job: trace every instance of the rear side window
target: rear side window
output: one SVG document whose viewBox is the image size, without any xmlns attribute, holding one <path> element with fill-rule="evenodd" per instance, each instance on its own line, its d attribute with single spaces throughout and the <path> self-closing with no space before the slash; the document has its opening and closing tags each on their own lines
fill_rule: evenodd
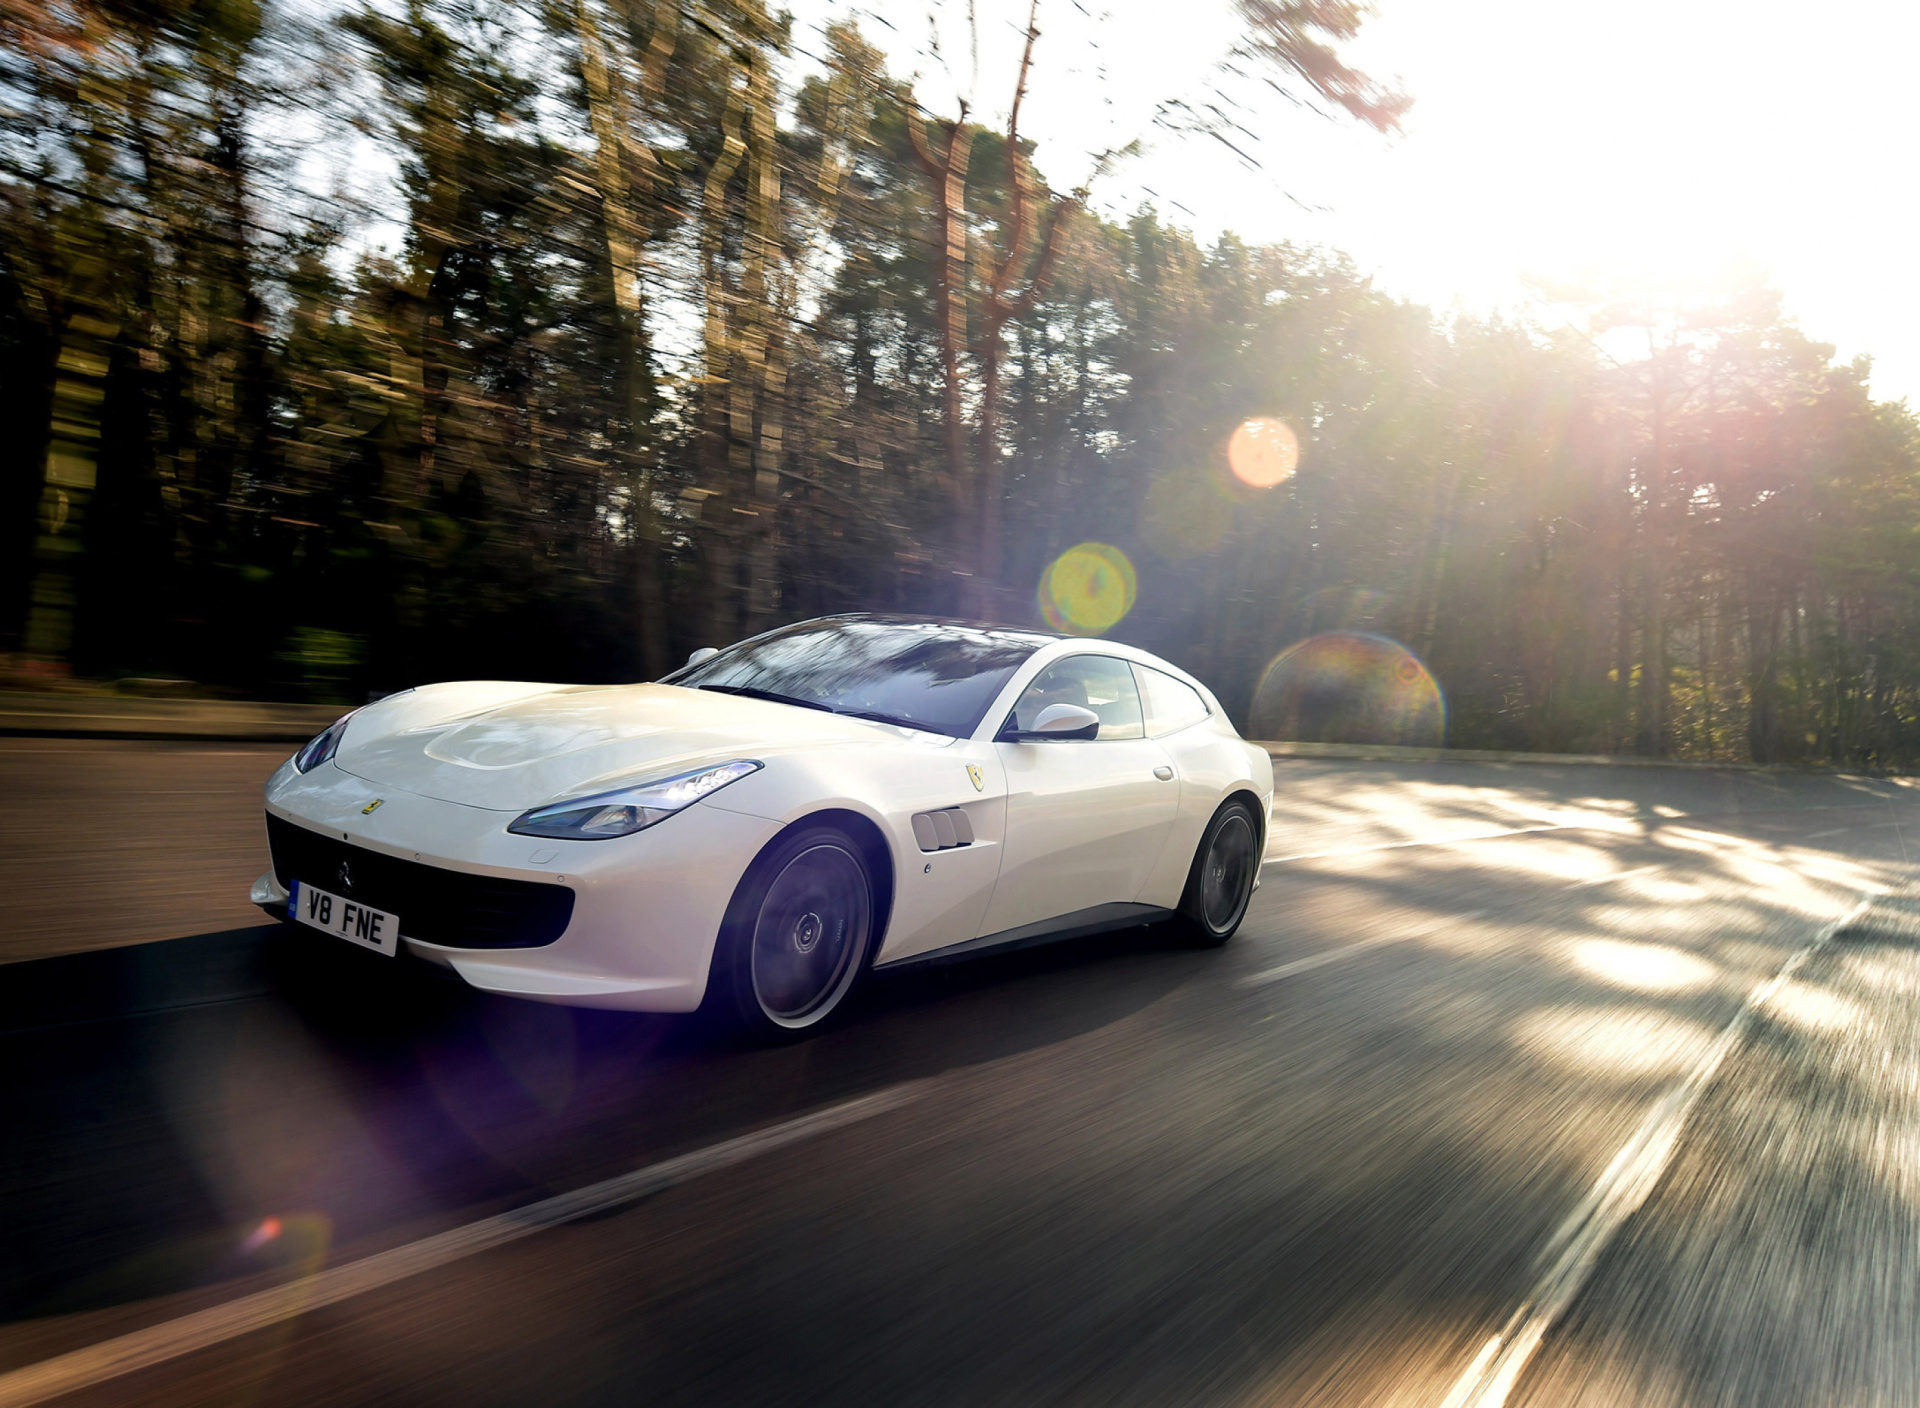
<svg viewBox="0 0 1920 1408">
<path fill-rule="evenodd" d="M 1158 737 L 1189 726 L 1208 717 L 1210 711 L 1202 697 L 1192 687 L 1156 669 L 1135 664 L 1132 669 L 1138 680 L 1145 707 L 1147 737 Z"/>
</svg>

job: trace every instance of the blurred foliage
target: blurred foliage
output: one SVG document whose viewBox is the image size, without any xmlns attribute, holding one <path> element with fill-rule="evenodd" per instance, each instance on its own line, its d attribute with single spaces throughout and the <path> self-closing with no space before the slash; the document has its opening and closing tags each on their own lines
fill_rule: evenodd
<svg viewBox="0 0 1920 1408">
<path fill-rule="evenodd" d="M 1039 623 L 1036 589 L 1054 558 L 1080 542 L 1116 545 L 1135 566 L 1137 603 L 1115 630 L 1207 678 L 1241 718 L 1270 660 L 1330 630 L 1391 636 L 1418 654 L 1445 690 L 1454 745 L 1893 765 L 1920 759 L 1920 431 L 1784 318 L 1768 291 L 1553 290 L 1577 333 L 1435 317 L 1382 295 L 1337 254 L 1224 239 L 1207 248 L 1148 208 L 1115 223 L 1048 187 L 1027 137 L 925 112 L 876 48 L 846 25 L 805 46 L 755 0 L 417 0 L 283 8 L 273 0 L 67 0 L 0 7 L 0 614 L 0 648 L 92 676 L 182 675 L 225 690 L 348 698 L 445 677 L 650 678 L 696 647 L 833 609 L 913 610 Z M 1246 60 L 1328 109 L 1388 128 L 1407 102 L 1337 60 L 1365 7 L 1243 3 Z M 1226 439 L 1250 416 L 1281 417 L 1300 438 L 1299 469 L 1281 486 L 1253 489 L 1227 472 Z"/>
<path fill-rule="evenodd" d="M 351 683 L 357 666 L 361 663 L 364 643 L 358 638 L 333 631 L 303 626 L 293 631 L 278 659 L 293 670 L 305 685 L 309 696 L 321 702 L 351 702 Z"/>
</svg>

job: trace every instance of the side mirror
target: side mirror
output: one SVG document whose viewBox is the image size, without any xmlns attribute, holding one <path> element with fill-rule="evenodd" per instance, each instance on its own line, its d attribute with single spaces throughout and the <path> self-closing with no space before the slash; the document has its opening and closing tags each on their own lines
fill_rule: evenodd
<svg viewBox="0 0 1920 1408">
<path fill-rule="evenodd" d="M 1097 737 L 1100 726 L 1100 718 L 1093 710 L 1077 705 L 1058 703 L 1044 707 L 1034 721 L 1032 729 L 1016 736 L 1027 739 L 1050 740 L 1091 740 Z"/>
<path fill-rule="evenodd" d="M 693 651 L 688 658 L 687 665 L 692 666 L 701 664 L 715 657 L 720 653 L 716 647 L 703 647 Z"/>
</svg>

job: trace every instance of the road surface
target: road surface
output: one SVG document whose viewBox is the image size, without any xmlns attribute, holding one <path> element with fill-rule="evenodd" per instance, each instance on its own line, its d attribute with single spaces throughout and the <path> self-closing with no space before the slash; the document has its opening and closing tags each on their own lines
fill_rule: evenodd
<svg viewBox="0 0 1920 1408">
<path fill-rule="evenodd" d="M 782 1050 L 734 1050 L 684 1022 L 488 1000 L 316 936 L 254 927 L 223 886 L 254 874 L 253 787 L 282 750 L 14 742 L 0 749 L 0 777 L 41 800 L 39 829 L 11 819 L 0 916 L 53 959 L 0 967 L 0 1403 L 605 1404 L 1811 1405 L 1920 1402 L 1920 901 L 1906 897 L 1920 813 L 1905 785 L 1835 778 L 1576 766 L 1283 762 L 1269 863 L 1245 928 L 1223 951 L 1193 952 L 1154 928 L 876 981 L 838 1030 Z M 108 844 L 128 819 L 198 816 L 202 831 Z M 199 936 L 107 952 L 78 952 L 163 933 Z M 103 817 L 118 776 L 144 795 Z M 85 863 L 81 881 L 47 872 L 57 854 Z"/>
</svg>

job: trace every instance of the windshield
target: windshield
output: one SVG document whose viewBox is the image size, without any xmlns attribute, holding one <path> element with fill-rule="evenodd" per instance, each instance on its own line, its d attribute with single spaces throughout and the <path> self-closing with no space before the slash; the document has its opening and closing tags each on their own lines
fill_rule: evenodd
<svg viewBox="0 0 1920 1408">
<path fill-rule="evenodd" d="M 735 645 L 715 657 L 669 674 L 662 683 L 768 697 L 846 714 L 867 716 L 961 738 L 971 734 L 1016 668 L 1049 638 L 1039 634 L 943 622 L 854 617 L 806 622 Z"/>
</svg>

